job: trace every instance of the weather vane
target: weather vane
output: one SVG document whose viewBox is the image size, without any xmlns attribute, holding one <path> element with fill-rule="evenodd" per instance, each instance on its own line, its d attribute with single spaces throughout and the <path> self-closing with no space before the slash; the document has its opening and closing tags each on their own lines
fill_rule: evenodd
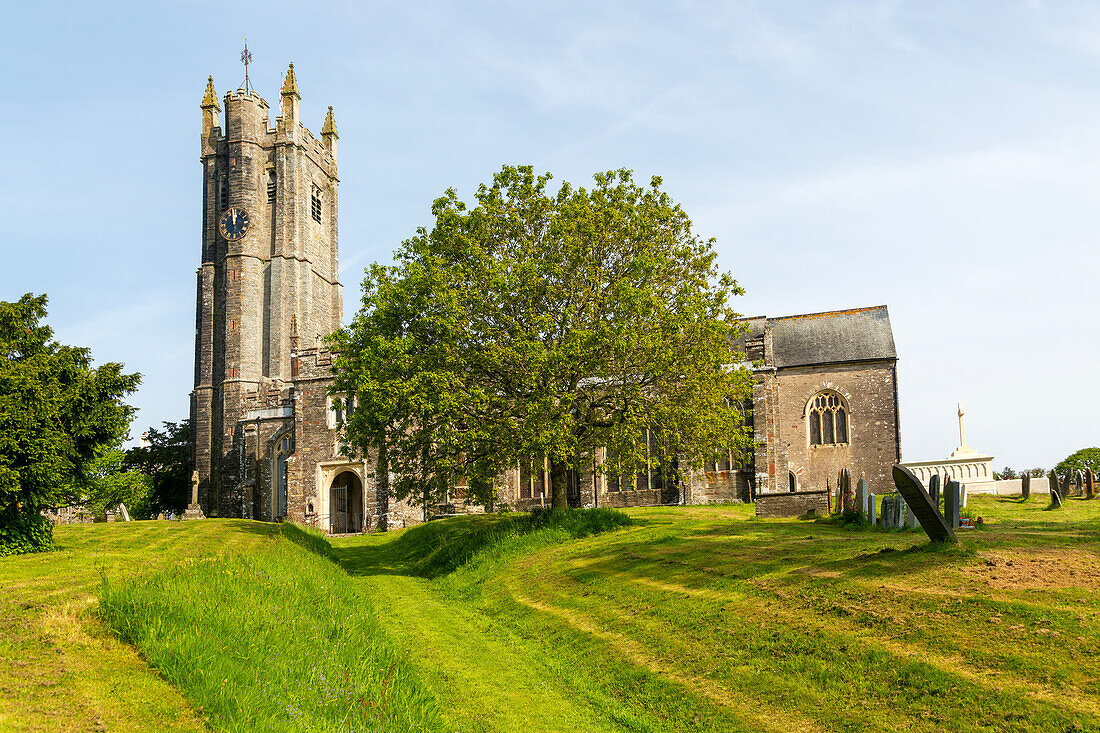
<svg viewBox="0 0 1100 733">
<path fill-rule="evenodd" d="M 244 48 L 241 54 L 241 60 L 245 68 L 245 76 L 243 88 L 246 92 L 251 91 L 250 83 L 248 73 L 248 65 L 252 60 L 252 56 L 247 47 L 247 38 L 244 36 Z"/>
</svg>

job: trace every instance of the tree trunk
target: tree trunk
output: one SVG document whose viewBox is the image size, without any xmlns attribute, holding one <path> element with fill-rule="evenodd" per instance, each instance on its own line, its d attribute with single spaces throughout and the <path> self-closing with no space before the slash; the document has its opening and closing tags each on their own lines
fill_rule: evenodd
<svg viewBox="0 0 1100 733">
<path fill-rule="evenodd" d="M 388 462 L 388 443 L 384 430 L 380 435 L 379 446 L 376 461 L 376 510 L 378 517 L 377 530 L 382 531 L 388 530 L 388 509 L 390 489 Z"/>
<path fill-rule="evenodd" d="M 567 483 L 567 474 L 568 468 L 566 464 L 551 458 L 550 463 L 551 497 L 551 509 L 568 508 Z"/>
</svg>

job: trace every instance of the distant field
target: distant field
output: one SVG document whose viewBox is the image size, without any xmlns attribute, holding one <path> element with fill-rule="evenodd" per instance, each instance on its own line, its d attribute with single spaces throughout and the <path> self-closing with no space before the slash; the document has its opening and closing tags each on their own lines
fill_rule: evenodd
<svg viewBox="0 0 1100 733">
<path fill-rule="evenodd" d="M 573 540 L 565 529 L 521 532 L 504 516 L 453 519 L 396 533 L 335 540 L 331 554 L 341 566 L 333 577 L 348 587 L 341 603 L 369 608 L 380 618 L 387 644 L 409 663 L 436 704 L 424 729 L 483 731 L 544 730 L 808 730 L 1100 730 L 1100 501 L 1069 500 L 1065 510 L 1047 512 L 1040 498 L 974 497 L 969 509 L 987 520 L 985 528 L 961 535 L 960 548 L 932 550 L 921 533 L 847 529 L 799 520 L 756 520 L 750 506 L 631 509 L 635 525 Z M 131 649 L 106 634 L 94 611 L 98 564 L 112 579 L 178 569 L 188 558 L 261 551 L 276 528 L 249 522 L 210 520 L 192 524 L 144 523 L 59 528 L 60 553 L 1 560 L 0 730 L 196 730 L 205 719 Z"/>
</svg>

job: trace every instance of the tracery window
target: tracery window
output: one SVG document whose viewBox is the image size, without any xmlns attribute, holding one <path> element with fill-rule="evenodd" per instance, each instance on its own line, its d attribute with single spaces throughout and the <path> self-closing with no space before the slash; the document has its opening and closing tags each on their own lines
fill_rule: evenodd
<svg viewBox="0 0 1100 733">
<path fill-rule="evenodd" d="M 848 430 L 848 409 L 846 403 L 839 393 L 830 390 L 821 392 L 814 396 L 810 401 L 807 415 L 809 439 L 810 445 L 830 445 L 845 444 L 849 443 Z"/>
</svg>

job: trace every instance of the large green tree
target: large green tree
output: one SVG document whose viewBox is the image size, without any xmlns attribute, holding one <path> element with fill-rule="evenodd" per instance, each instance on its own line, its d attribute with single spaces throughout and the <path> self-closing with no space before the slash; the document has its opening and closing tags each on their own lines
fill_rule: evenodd
<svg viewBox="0 0 1100 733">
<path fill-rule="evenodd" d="M 736 367 L 732 347 L 739 327 L 729 299 L 742 291 L 731 277 L 717 269 L 714 241 L 696 236 L 688 216 L 662 189 L 658 177 L 643 188 L 624 170 L 598 174 L 591 189 L 564 184 L 551 192 L 549 174 L 536 175 L 530 167 L 505 167 L 480 189 L 471 208 L 451 190 L 433 204 L 434 225 L 401 244 L 392 267 L 372 267 L 365 280 L 362 308 L 349 330 L 337 335 L 336 390 L 353 396 L 356 404 L 346 427 L 349 444 L 360 450 L 384 448 L 393 473 L 418 481 L 421 501 L 430 502 L 459 474 L 468 478 L 473 499 L 492 500 L 492 478 L 527 457 L 549 459 L 553 506 L 565 505 L 567 471 L 592 469 L 598 448 L 607 448 L 615 469 L 628 473 L 655 457 L 638 438 L 649 428 L 659 436 L 665 471 L 703 465 L 721 451 L 746 447 L 743 406 L 751 388 L 748 370 Z"/>
<path fill-rule="evenodd" d="M 190 475 L 192 470 L 191 466 L 190 425 L 189 419 L 178 422 L 163 422 L 161 430 L 151 426 L 144 435 L 149 445 L 132 447 L 126 454 L 125 461 L 126 467 L 139 471 L 150 479 L 151 488 L 146 510 L 152 516 L 162 512 L 182 513 L 190 502 L 191 488 Z"/>
<path fill-rule="evenodd" d="M 47 297 L 28 294 L 14 302 L 0 301 L 0 552 L 42 549 L 49 545 L 52 535 L 40 512 L 46 508 L 81 502 L 90 485 L 89 466 L 101 451 L 125 437 L 133 410 L 122 400 L 139 385 L 140 374 L 124 374 L 122 364 L 110 363 L 94 366 L 89 349 L 62 345 L 53 340 L 52 330 L 44 323 L 47 313 Z"/>
<path fill-rule="evenodd" d="M 1081 449 L 1068 456 L 1057 464 L 1055 469 L 1063 481 L 1072 479 L 1078 469 L 1083 472 L 1091 468 L 1095 477 L 1100 477 L 1100 447 L 1090 447 Z"/>
</svg>

